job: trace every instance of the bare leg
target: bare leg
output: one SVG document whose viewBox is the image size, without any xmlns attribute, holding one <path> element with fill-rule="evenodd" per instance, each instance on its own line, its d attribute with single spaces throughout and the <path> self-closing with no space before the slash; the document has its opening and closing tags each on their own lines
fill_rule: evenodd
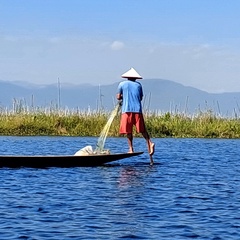
<svg viewBox="0 0 240 240">
<path fill-rule="evenodd" d="M 150 165 L 153 165 L 154 164 L 153 157 L 152 155 L 149 155 L 150 159 Z"/>
<path fill-rule="evenodd" d="M 133 137 L 132 133 L 128 133 L 130 134 L 127 134 L 127 138 L 129 147 L 129 153 L 133 153 L 134 152 L 133 147 Z"/>
<path fill-rule="evenodd" d="M 142 134 L 145 139 L 147 143 L 148 150 L 150 157 L 150 164 L 153 164 L 153 159 L 152 155 L 154 154 L 155 149 L 155 145 L 151 140 L 147 131 L 143 132 Z"/>
</svg>

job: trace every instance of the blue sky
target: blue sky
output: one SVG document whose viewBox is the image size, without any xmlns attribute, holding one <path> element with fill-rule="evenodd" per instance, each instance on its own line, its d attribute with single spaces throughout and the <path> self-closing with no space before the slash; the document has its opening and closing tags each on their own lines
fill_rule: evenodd
<svg viewBox="0 0 240 240">
<path fill-rule="evenodd" d="M 57 82 L 59 77 L 61 82 L 80 84 L 89 83 L 96 85 L 110 84 L 121 80 L 121 74 L 133 67 L 146 79 L 151 78 L 168 79 L 185 85 L 195 87 L 210 92 L 240 91 L 240 27 L 240 0 L 234 0 L 0 0 L 0 80 L 11 81 L 24 81 L 44 84 Z"/>
</svg>

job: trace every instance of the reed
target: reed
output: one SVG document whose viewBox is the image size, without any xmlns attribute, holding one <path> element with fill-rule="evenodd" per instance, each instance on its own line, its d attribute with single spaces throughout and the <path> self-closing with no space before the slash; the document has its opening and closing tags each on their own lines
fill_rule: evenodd
<svg viewBox="0 0 240 240">
<path fill-rule="evenodd" d="M 240 138 L 240 123 L 239 119 L 227 118 L 223 118 L 215 115 L 210 111 L 205 112 L 201 112 L 196 115 L 192 116 L 181 114 L 175 114 L 166 113 L 162 115 L 158 116 L 154 115 L 147 117 L 147 126 L 150 132 L 153 137 L 176 137 L 183 138 L 187 137 L 204 138 Z"/>
<path fill-rule="evenodd" d="M 80 111 L 79 109 L 75 110 L 51 108 L 39 108 L 30 110 L 24 106 L 15 106 L 15 108 L 11 110 L 3 108 L 0 109 L 0 135 L 29 136 L 41 136 L 45 135 L 52 136 L 99 136 L 110 116 L 110 112 L 104 111 L 90 111 L 89 109 Z M 191 115 L 184 113 L 169 113 L 171 112 L 163 113 L 155 111 L 151 112 L 149 111 L 145 112 L 145 119 L 147 128 L 151 137 L 169 137 L 184 138 L 188 137 L 201 138 L 240 138 L 240 122 L 238 117 L 236 116 L 232 118 L 225 118 L 215 114 L 211 111 L 207 110 L 208 111 L 198 113 Z M 114 118 L 107 136 L 115 137 L 119 136 L 119 131 L 120 113 Z M 135 132 L 134 133 L 135 136 L 142 136 Z"/>
</svg>

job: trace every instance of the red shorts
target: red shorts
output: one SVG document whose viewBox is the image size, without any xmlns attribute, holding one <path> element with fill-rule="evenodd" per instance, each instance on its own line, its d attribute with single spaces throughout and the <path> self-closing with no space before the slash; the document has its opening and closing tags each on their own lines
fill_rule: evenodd
<svg viewBox="0 0 240 240">
<path fill-rule="evenodd" d="M 126 112 L 128 113 L 123 113 L 121 116 L 120 127 L 120 131 L 119 129 L 120 134 L 125 134 L 132 133 L 133 131 L 133 126 L 135 126 L 138 133 L 142 133 L 145 132 L 145 125 L 142 113 L 136 113 Z"/>
</svg>

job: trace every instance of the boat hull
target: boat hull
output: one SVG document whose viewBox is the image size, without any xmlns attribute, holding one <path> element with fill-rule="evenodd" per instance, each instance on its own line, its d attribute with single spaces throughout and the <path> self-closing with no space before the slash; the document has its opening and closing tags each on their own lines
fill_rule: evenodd
<svg viewBox="0 0 240 240">
<path fill-rule="evenodd" d="M 34 156 L 13 156 L 15 155 L 8 156 L 0 155 L 0 168 L 6 167 L 7 168 L 18 168 L 23 167 L 38 168 L 61 167 L 67 168 L 72 167 L 81 167 L 100 166 L 105 164 L 111 162 L 139 155 L 144 152 L 135 152 L 133 153 L 129 153 L 107 154 L 96 155 L 78 156 L 74 156 L 68 155 L 64 156 L 52 155 L 42 156 L 38 155 Z"/>
</svg>

